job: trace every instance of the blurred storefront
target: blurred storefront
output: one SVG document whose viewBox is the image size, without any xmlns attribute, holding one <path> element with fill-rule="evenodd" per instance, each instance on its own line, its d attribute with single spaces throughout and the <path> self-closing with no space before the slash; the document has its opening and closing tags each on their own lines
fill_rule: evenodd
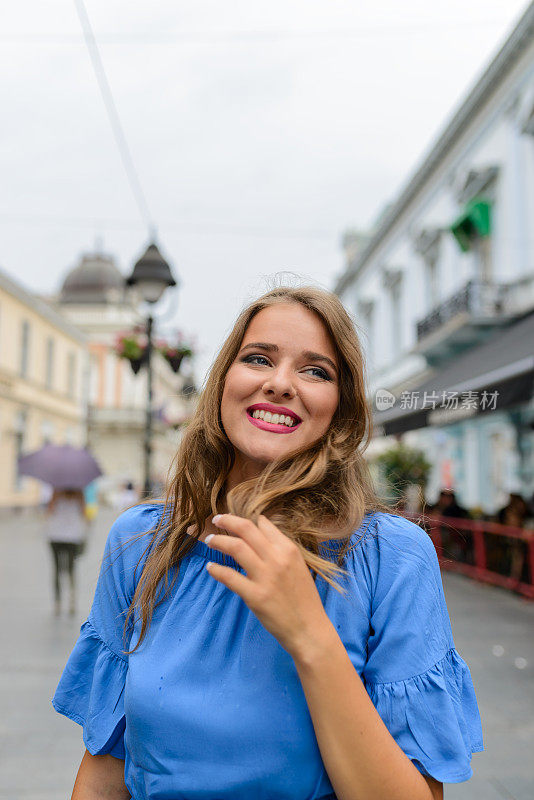
<svg viewBox="0 0 534 800">
<path fill-rule="evenodd" d="M 530 498 L 534 485 L 534 311 L 498 331 L 481 345 L 471 348 L 434 372 L 433 376 L 421 384 L 400 392 L 393 409 L 375 412 L 376 434 L 386 437 L 401 435 L 409 445 L 423 448 L 435 466 L 428 487 L 430 496 L 436 496 L 441 486 L 456 487 L 464 505 L 471 508 L 478 507 L 490 513 L 505 505 L 510 493 L 518 493 Z"/>
<path fill-rule="evenodd" d="M 45 499 L 44 485 L 32 479 L 20 477 L 17 470 L 17 459 L 24 452 L 38 449 L 45 443 L 84 445 L 86 436 L 83 377 L 86 358 L 85 337 L 75 326 L 2 272 L 0 274 L 0 508 L 34 506 Z"/>
</svg>

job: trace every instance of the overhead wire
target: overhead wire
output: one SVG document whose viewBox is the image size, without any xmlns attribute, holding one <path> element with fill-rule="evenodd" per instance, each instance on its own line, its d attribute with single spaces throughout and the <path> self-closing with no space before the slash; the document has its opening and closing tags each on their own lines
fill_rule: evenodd
<svg viewBox="0 0 534 800">
<path fill-rule="evenodd" d="M 339 235 L 339 230 L 320 228 L 293 228 L 248 224 L 234 224 L 207 220 L 200 222 L 173 219 L 172 221 L 160 220 L 160 229 L 167 231 L 179 231 L 184 235 L 199 235 L 204 237 L 209 235 L 244 236 L 263 238 L 331 240 Z M 59 215 L 27 214 L 16 214 L 0 211 L 0 224 L 43 226 L 86 229 L 93 228 L 104 231 L 119 231 L 138 230 L 140 225 L 131 219 L 109 218 L 70 217 Z"/>
<path fill-rule="evenodd" d="M 100 91 L 129 183 L 141 216 L 148 230 L 150 236 L 154 235 L 155 227 L 141 183 L 130 151 L 100 54 L 98 47 L 83 0 L 73 0 L 80 20 L 84 38 L 90 57 Z"/>
<path fill-rule="evenodd" d="M 196 31 L 176 31 L 149 33 L 124 33 L 120 32 L 100 33 L 98 38 L 101 43 L 109 45 L 124 44 L 144 45 L 179 44 L 207 45 L 241 43 L 276 43 L 282 41 L 321 41 L 346 39 L 350 40 L 371 37 L 382 38 L 389 35 L 410 35 L 425 34 L 438 28 L 441 32 L 486 27 L 502 26 L 506 20 L 496 18 L 469 22 L 460 22 L 440 23 L 438 27 L 433 23 L 421 23 L 398 25 L 362 26 L 357 29 L 310 30 L 306 31 L 290 30 Z M 10 43 L 53 44 L 80 44 L 80 38 L 75 34 L 16 32 L 12 33 L 1 32 L 0 42 Z"/>
</svg>

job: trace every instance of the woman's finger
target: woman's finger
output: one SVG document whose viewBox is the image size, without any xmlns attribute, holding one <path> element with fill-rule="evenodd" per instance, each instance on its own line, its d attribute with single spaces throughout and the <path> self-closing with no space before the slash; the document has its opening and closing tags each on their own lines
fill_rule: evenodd
<svg viewBox="0 0 534 800">
<path fill-rule="evenodd" d="M 234 534 L 246 542 L 261 559 L 267 555 L 269 544 L 265 536 L 253 522 L 244 518 L 231 514 L 222 514 L 214 516 L 212 521 L 215 526 Z"/>
<path fill-rule="evenodd" d="M 263 562 L 257 554 L 245 540 L 237 536 L 231 536 L 220 534 L 210 534 L 204 541 L 209 547 L 226 554 L 232 557 L 244 569 L 248 576 L 253 578 L 257 576 L 261 570 Z"/>
<path fill-rule="evenodd" d="M 233 568 L 221 565 L 214 562 L 207 562 L 206 568 L 211 576 L 219 582 L 235 593 L 240 596 L 247 605 L 252 601 L 252 583 L 250 579 L 244 576 Z"/>
<path fill-rule="evenodd" d="M 273 524 L 266 516 L 260 514 L 258 521 L 258 527 L 273 544 L 284 544 L 289 541 L 288 537 L 280 531 L 278 527 Z"/>
</svg>

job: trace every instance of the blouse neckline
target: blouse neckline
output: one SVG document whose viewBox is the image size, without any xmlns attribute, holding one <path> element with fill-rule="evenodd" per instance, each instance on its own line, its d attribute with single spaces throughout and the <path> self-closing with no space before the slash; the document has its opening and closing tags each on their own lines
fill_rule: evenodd
<svg viewBox="0 0 534 800">
<path fill-rule="evenodd" d="M 194 540 L 194 543 L 189 551 L 188 555 L 194 555 L 206 561 L 210 561 L 231 567 L 244 573 L 244 571 L 240 564 L 232 557 L 210 547 L 190 534 L 186 533 L 188 537 Z M 362 536 L 367 530 L 375 514 L 373 511 L 369 511 L 364 514 L 361 524 L 358 529 L 352 533 L 350 537 L 338 538 L 323 540 L 320 545 L 320 555 L 326 558 L 334 556 L 341 551 L 347 542 L 347 538 L 351 541 L 354 535 L 363 529 Z M 161 509 L 157 510 L 161 513 Z"/>
<path fill-rule="evenodd" d="M 190 554 L 194 554 L 205 560 L 217 563 L 244 571 L 240 564 L 234 558 L 211 547 L 204 542 L 197 540 L 190 534 L 185 534 L 195 542 L 190 551 Z M 345 545 L 347 541 L 347 537 L 340 539 L 331 539 L 322 541 L 320 545 L 321 556 L 327 557 L 340 551 Z M 364 520 L 367 516 L 369 515 L 365 515 Z"/>
</svg>

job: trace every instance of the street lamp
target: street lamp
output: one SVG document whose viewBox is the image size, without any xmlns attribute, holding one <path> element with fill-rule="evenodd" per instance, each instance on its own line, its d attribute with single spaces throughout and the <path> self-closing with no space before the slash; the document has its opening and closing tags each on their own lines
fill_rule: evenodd
<svg viewBox="0 0 534 800">
<path fill-rule="evenodd" d="M 132 273 L 126 280 L 127 287 L 136 286 L 143 300 L 151 305 L 156 303 L 160 299 L 167 287 L 177 285 L 169 265 L 162 256 L 156 244 L 151 243 L 141 258 L 136 262 Z M 146 323 L 147 344 L 143 360 L 147 369 L 147 391 L 146 418 L 144 438 L 144 491 L 146 496 L 150 495 L 152 487 L 151 480 L 152 438 L 152 404 L 153 398 L 152 375 L 152 340 L 153 318 L 149 313 Z"/>
</svg>

